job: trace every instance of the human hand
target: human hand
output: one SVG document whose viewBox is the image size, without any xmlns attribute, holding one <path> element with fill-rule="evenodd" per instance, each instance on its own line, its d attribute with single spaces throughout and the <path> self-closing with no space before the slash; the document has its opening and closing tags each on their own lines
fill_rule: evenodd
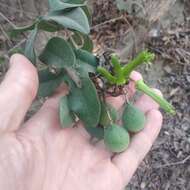
<svg viewBox="0 0 190 190">
<path fill-rule="evenodd" d="M 60 97 L 67 93 L 67 88 L 63 86 L 62 90 L 59 89 L 54 96 L 48 99 L 37 113 L 25 123 L 23 121 L 25 115 L 36 95 L 38 86 L 38 79 L 36 70 L 32 64 L 22 55 L 16 54 L 10 60 L 11 66 L 4 80 L 0 86 L 0 176 L 0 189 L 7 190 L 65 190 L 119 190 L 124 188 L 131 178 L 138 166 L 150 149 L 160 130 L 162 122 L 162 116 L 158 109 L 158 105 L 148 97 L 144 95 L 136 102 L 137 106 L 146 113 L 147 121 L 145 129 L 133 136 L 131 143 L 127 150 L 120 154 L 114 155 L 105 148 L 102 142 L 94 144 L 90 143 L 90 137 L 83 127 L 79 122 L 75 128 L 61 129 L 58 115 L 58 106 Z M 116 97 L 118 98 L 109 97 L 108 101 L 117 109 L 121 108 L 124 102 L 123 96 Z M 134 81 L 142 77 L 139 73 L 134 72 L 132 76 Z M 132 88 L 131 93 L 134 93 Z"/>
</svg>

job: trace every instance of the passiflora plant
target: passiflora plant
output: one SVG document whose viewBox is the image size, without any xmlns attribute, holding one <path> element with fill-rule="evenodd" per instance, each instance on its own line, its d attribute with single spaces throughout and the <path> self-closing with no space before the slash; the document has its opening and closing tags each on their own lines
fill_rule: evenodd
<svg viewBox="0 0 190 190">
<path fill-rule="evenodd" d="M 30 34 L 26 43 L 24 53 L 33 64 L 37 66 L 37 58 L 46 65 L 43 68 L 38 70 L 40 84 L 38 94 L 39 97 L 46 97 L 52 94 L 57 87 L 64 81 L 69 87 L 69 94 L 61 98 L 59 107 L 60 121 L 63 128 L 70 127 L 79 119 L 83 122 L 85 129 L 89 132 L 92 137 L 99 139 L 104 139 L 105 144 L 112 152 L 122 152 L 128 147 L 130 140 L 130 133 L 136 133 L 143 129 L 146 121 L 144 113 L 127 100 L 125 106 L 123 114 L 120 117 L 116 110 L 110 105 L 105 102 L 105 94 L 110 93 L 113 95 L 120 95 L 123 91 L 124 87 L 129 83 L 131 72 L 138 66 L 142 64 L 152 62 L 155 55 L 147 51 L 143 51 L 137 55 L 137 57 L 125 65 L 121 64 L 119 57 L 115 54 L 110 55 L 110 60 L 100 65 L 99 58 L 92 53 L 93 49 L 93 43 L 89 36 L 91 19 L 90 12 L 86 4 L 83 0 L 49 0 L 49 11 L 46 15 L 38 17 L 30 26 L 15 28 L 12 31 L 15 35 L 21 32 L 30 31 Z M 49 40 L 41 53 L 37 56 L 35 52 L 34 45 L 38 31 L 56 32 L 61 30 L 70 31 L 68 38 L 58 37 L 53 37 Z M 156 94 L 143 80 L 136 81 L 136 89 L 150 96 L 167 112 L 174 114 L 176 110 L 164 98 Z M 123 122 L 123 127 L 117 125 L 117 121 L 121 119 Z"/>
</svg>

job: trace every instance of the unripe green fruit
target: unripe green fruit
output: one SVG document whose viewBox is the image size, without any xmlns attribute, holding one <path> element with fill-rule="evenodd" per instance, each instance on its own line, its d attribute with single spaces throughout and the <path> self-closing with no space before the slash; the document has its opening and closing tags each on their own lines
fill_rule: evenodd
<svg viewBox="0 0 190 190">
<path fill-rule="evenodd" d="M 130 103 L 128 103 L 124 110 L 122 118 L 123 122 L 124 128 L 130 132 L 131 132 L 135 133 L 140 131 L 144 128 L 146 120 L 144 113 L 136 107 Z"/>
<path fill-rule="evenodd" d="M 130 142 L 130 138 L 128 133 L 124 128 L 119 126 L 115 124 L 111 124 L 109 127 L 105 128 L 104 133 L 104 142 L 108 149 L 113 152 L 117 153 L 122 152 L 126 150 Z"/>
<path fill-rule="evenodd" d="M 86 131 L 90 134 L 91 137 L 94 137 L 100 140 L 102 140 L 104 137 L 104 128 L 98 127 L 85 127 Z"/>
<path fill-rule="evenodd" d="M 115 122 L 117 119 L 118 115 L 116 110 L 112 105 L 108 104 L 102 102 L 101 105 L 101 109 L 100 124 L 103 125 L 105 127 L 109 125 L 111 122 Z"/>
<path fill-rule="evenodd" d="M 98 65 L 98 60 L 96 56 L 95 56 L 91 53 L 85 50 L 79 49 L 77 49 L 76 51 L 75 49 L 76 57 L 82 61 L 91 65 L 95 67 Z"/>
</svg>

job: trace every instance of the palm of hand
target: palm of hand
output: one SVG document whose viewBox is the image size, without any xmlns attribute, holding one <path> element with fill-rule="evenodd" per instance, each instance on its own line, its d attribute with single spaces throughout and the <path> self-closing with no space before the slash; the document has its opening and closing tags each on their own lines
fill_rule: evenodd
<svg viewBox="0 0 190 190">
<path fill-rule="evenodd" d="M 83 190 L 88 189 L 93 190 L 97 189 L 102 190 L 118 190 L 123 188 L 128 182 L 138 166 L 150 148 L 160 129 L 162 120 L 160 112 L 157 110 L 159 106 L 145 96 L 141 97 L 136 104 L 142 110 L 147 113 L 147 123 L 145 129 L 134 137 L 127 151 L 118 155 L 114 155 L 106 150 L 102 142 L 91 144 L 90 137 L 85 131 L 82 124 L 78 123 L 75 128 L 61 129 L 58 116 L 58 109 L 59 98 L 66 93 L 66 90 L 59 92 L 53 97 L 46 101 L 42 108 L 27 122 L 20 126 L 25 114 L 36 94 L 38 84 L 35 68 L 22 56 L 16 55 L 11 59 L 12 66 L 0 88 L 0 108 L 3 114 L 0 117 L 0 132 L 1 136 L 0 141 L 0 180 L 0 188 L 6 190 L 16 189 L 20 190 L 25 189 L 29 190 L 48 189 L 62 189 L 66 190 L 79 189 Z M 123 103 L 123 97 L 108 99 L 117 109 L 121 107 Z M 10 107 L 6 106 L 9 101 Z M 15 74 L 20 73 L 19 77 Z"/>
</svg>

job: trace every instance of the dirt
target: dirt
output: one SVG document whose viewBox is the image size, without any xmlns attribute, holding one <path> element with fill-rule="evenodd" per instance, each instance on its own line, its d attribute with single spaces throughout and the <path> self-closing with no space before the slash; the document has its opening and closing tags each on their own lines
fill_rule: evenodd
<svg viewBox="0 0 190 190">
<path fill-rule="evenodd" d="M 146 38 L 141 44 L 141 46 L 135 47 L 135 41 L 140 35 L 144 25 L 143 20 L 131 17 L 128 14 L 119 12 L 112 0 L 98 0 L 91 2 L 93 9 L 94 16 L 92 30 L 92 37 L 96 45 L 95 52 L 102 53 L 109 51 L 123 52 L 125 55 L 123 59 L 124 62 L 133 57 L 139 49 L 145 47 L 156 53 L 157 57 L 156 61 L 150 66 L 144 67 L 140 70 L 147 82 L 152 86 L 161 89 L 165 97 L 176 107 L 177 114 L 174 118 L 164 113 L 164 124 L 158 139 L 132 179 L 126 190 L 138 190 L 142 189 L 151 190 L 190 190 L 190 96 L 190 0 L 177 0 L 174 6 L 170 7 L 169 12 L 157 22 L 152 25 Z M 27 37 L 23 35 L 20 39 L 12 41 L 6 33 L 8 28 L 10 28 L 10 23 L 21 25 L 30 23 L 36 15 L 43 14 L 47 9 L 47 4 L 46 0 L 41 1 L 25 0 L 0 0 L 0 13 L 4 15 L 11 22 L 7 22 L 0 14 L 1 29 L 0 27 L 0 57 L 6 60 L 4 63 L 0 60 L 0 76 L 3 77 L 8 67 L 7 64 L 10 50 L 22 40 Z M 35 112 L 40 104 L 37 100 L 30 111 Z M 133 30 L 138 24 L 140 33 Z M 37 46 L 43 46 L 43 41 Z"/>
</svg>

